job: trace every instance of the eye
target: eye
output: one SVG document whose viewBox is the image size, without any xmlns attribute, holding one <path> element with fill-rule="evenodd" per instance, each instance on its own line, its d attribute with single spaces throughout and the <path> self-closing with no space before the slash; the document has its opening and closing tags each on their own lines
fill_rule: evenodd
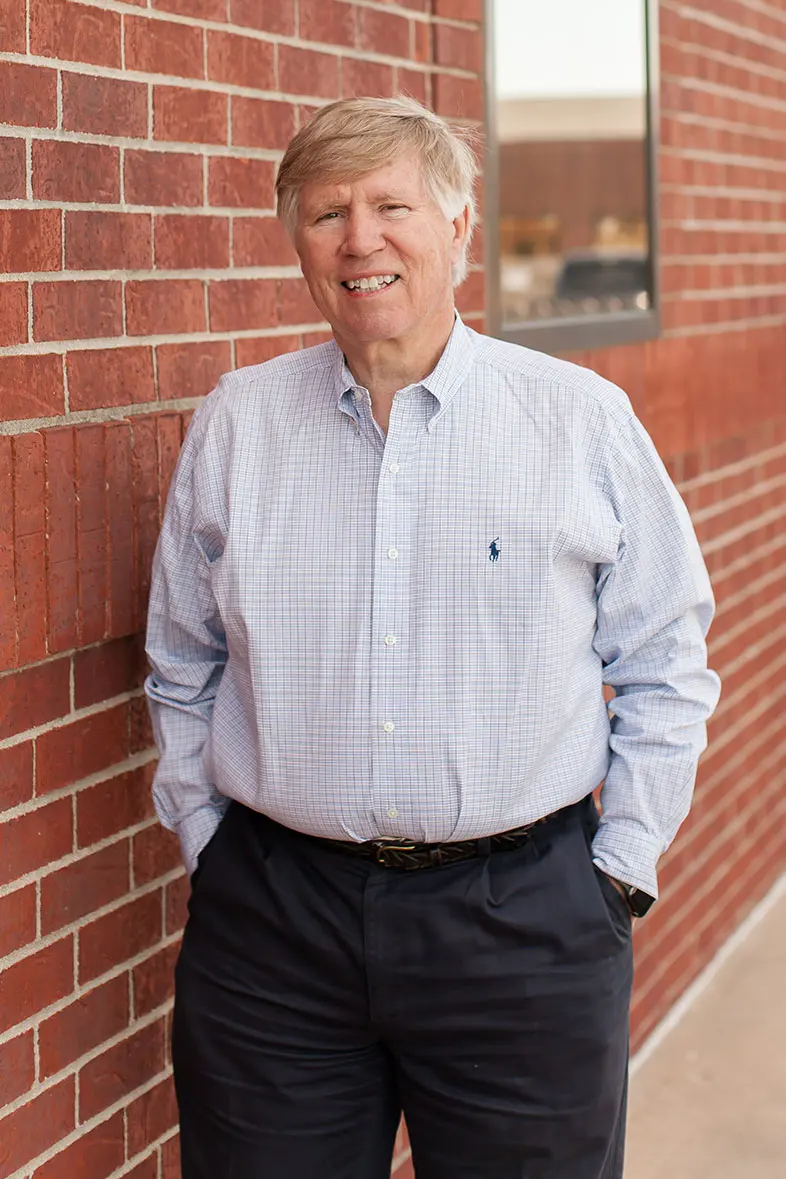
<svg viewBox="0 0 786 1179">
<path fill-rule="evenodd" d="M 333 210 L 322 214 L 316 218 L 316 223 L 326 222 L 335 219 L 340 215 L 337 210 Z"/>
<path fill-rule="evenodd" d="M 402 204 L 391 204 L 382 205 L 382 210 L 385 212 L 404 212 L 408 211 L 408 207 Z"/>
</svg>

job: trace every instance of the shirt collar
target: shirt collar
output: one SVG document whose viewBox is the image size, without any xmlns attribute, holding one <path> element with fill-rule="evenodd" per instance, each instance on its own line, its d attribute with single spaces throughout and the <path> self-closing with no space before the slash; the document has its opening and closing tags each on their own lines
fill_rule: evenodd
<svg viewBox="0 0 786 1179">
<path fill-rule="evenodd" d="M 456 311 L 453 329 L 446 345 L 435 367 L 424 379 L 407 388 L 424 387 L 436 398 L 439 408 L 429 421 L 428 429 L 432 430 L 442 417 L 463 383 L 472 365 L 474 358 L 474 346 L 469 331 Z M 354 417 L 355 412 L 350 394 L 359 387 L 352 376 L 342 352 L 334 339 L 333 343 L 334 355 L 333 362 L 335 395 L 340 409 Z"/>
</svg>

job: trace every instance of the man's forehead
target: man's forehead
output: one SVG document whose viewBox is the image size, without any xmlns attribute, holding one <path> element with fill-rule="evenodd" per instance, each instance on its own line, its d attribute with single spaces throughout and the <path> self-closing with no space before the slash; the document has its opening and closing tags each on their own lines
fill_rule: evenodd
<svg viewBox="0 0 786 1179">
<path fill-rule="evenodd" d="M 301 191 L 301 200 L 306 205 L 329 203 L 345 203 L 353 199 L 380 201 L 401 197 L 404 192 L 422 195 L 425 191 L 421 167 L 416 160 L 409 158 L 385 166 L 353 178 L 338 178 L 321 181 L 311 181 L 305 184 Z"/>
</svg>

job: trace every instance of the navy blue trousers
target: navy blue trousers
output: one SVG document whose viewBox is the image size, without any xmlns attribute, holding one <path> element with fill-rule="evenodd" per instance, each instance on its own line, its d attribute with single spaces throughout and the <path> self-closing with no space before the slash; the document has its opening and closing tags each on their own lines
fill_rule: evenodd
<svg viewBox="0 0 786 1179">
<path fill-rule="evenodd" d="M 622 1179 L 632 953 L 626 902 L 592 864 L 589 844 L 598 819 L 588 799 L 519 850 L 497 852 L 458 864 L 405 873 L 331 851 L 233 802 L 202 859 L 176 973 L 173 1058 L 180 1117 L 183 1179 L 387 1179 L 399 1114 L 406 1115 L 417 1179 Z"/>
</svg>

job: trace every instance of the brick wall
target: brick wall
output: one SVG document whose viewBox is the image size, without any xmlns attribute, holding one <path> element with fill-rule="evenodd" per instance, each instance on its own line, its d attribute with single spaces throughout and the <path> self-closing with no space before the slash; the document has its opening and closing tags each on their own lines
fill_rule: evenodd
<svg viewBox="0 0 786 1179">
<path fill-rule="evenodd" d="M 291 134 L 317 104 L 357 92 L 410 92 L 450 116 L 481 119 L 479 1 L 452 0 L 364 3 L 347 0 L 0 0 L 0 244 L 0 514 L 0 1177 L 173 1179 L 179 1172 L 167 1048 L 173 969 L 187 890 L 174 840 L 153 821 L 150 793 L 154 754 L 141 691 L 141 643 L 149 569 L 170 475 L 191 409 L 224 371 L 323 339 L 324 327 L 298 275 L 293 253 L 272 214 L 274 168 Z M 483 318 L 482 287 L 474 277 L 461 292 L 465 312 Z"/>
<path fill-rule="evenodd" d="M 453 118 L 481 118 L 481 0 L 129 0 L 0 0 L 0 122 L 0 328 L 0 488 L 14 487 L 0 509 L 0 1179 L 173 1178 L 179 1173 L 167 1049 L 172 970 L 187 892 L 173 842 L 152 820 L 149 792 L 153 754 L 140 685 L 140 645 L 149 567 L 170 474 L 190 411 L 221 372 L 324 337 L 271 208 L 273 168 L 289 135 L 313 107 L 340 94 L 407 90 Z M 662 11 L 664 94 L 662 188 L 665 333 L 659 342 L 579 356 L 625 386 L 689 498 L 720 597 L 712 653 L 727 684 L 690 819 L 664 868 L 664 899 L 637 933 L 639 981 L 633 1018 L 638 1043 L 782 867 L 786 740 L 778 723 L 786 649 L 782 594 L 786 546 L 786 412 L 786 274 L 782 103 L 786 93 L 786 15 L 762 0 L 694 0 L 690 8 L 664 0 Z M 482 273 L 477 267 L 460 293 L 463 312 L 477 327 L 483 319 Z M 396 1179 L 412 1176 L 403 1134 L 395 1162 Z"/>
</svg>

